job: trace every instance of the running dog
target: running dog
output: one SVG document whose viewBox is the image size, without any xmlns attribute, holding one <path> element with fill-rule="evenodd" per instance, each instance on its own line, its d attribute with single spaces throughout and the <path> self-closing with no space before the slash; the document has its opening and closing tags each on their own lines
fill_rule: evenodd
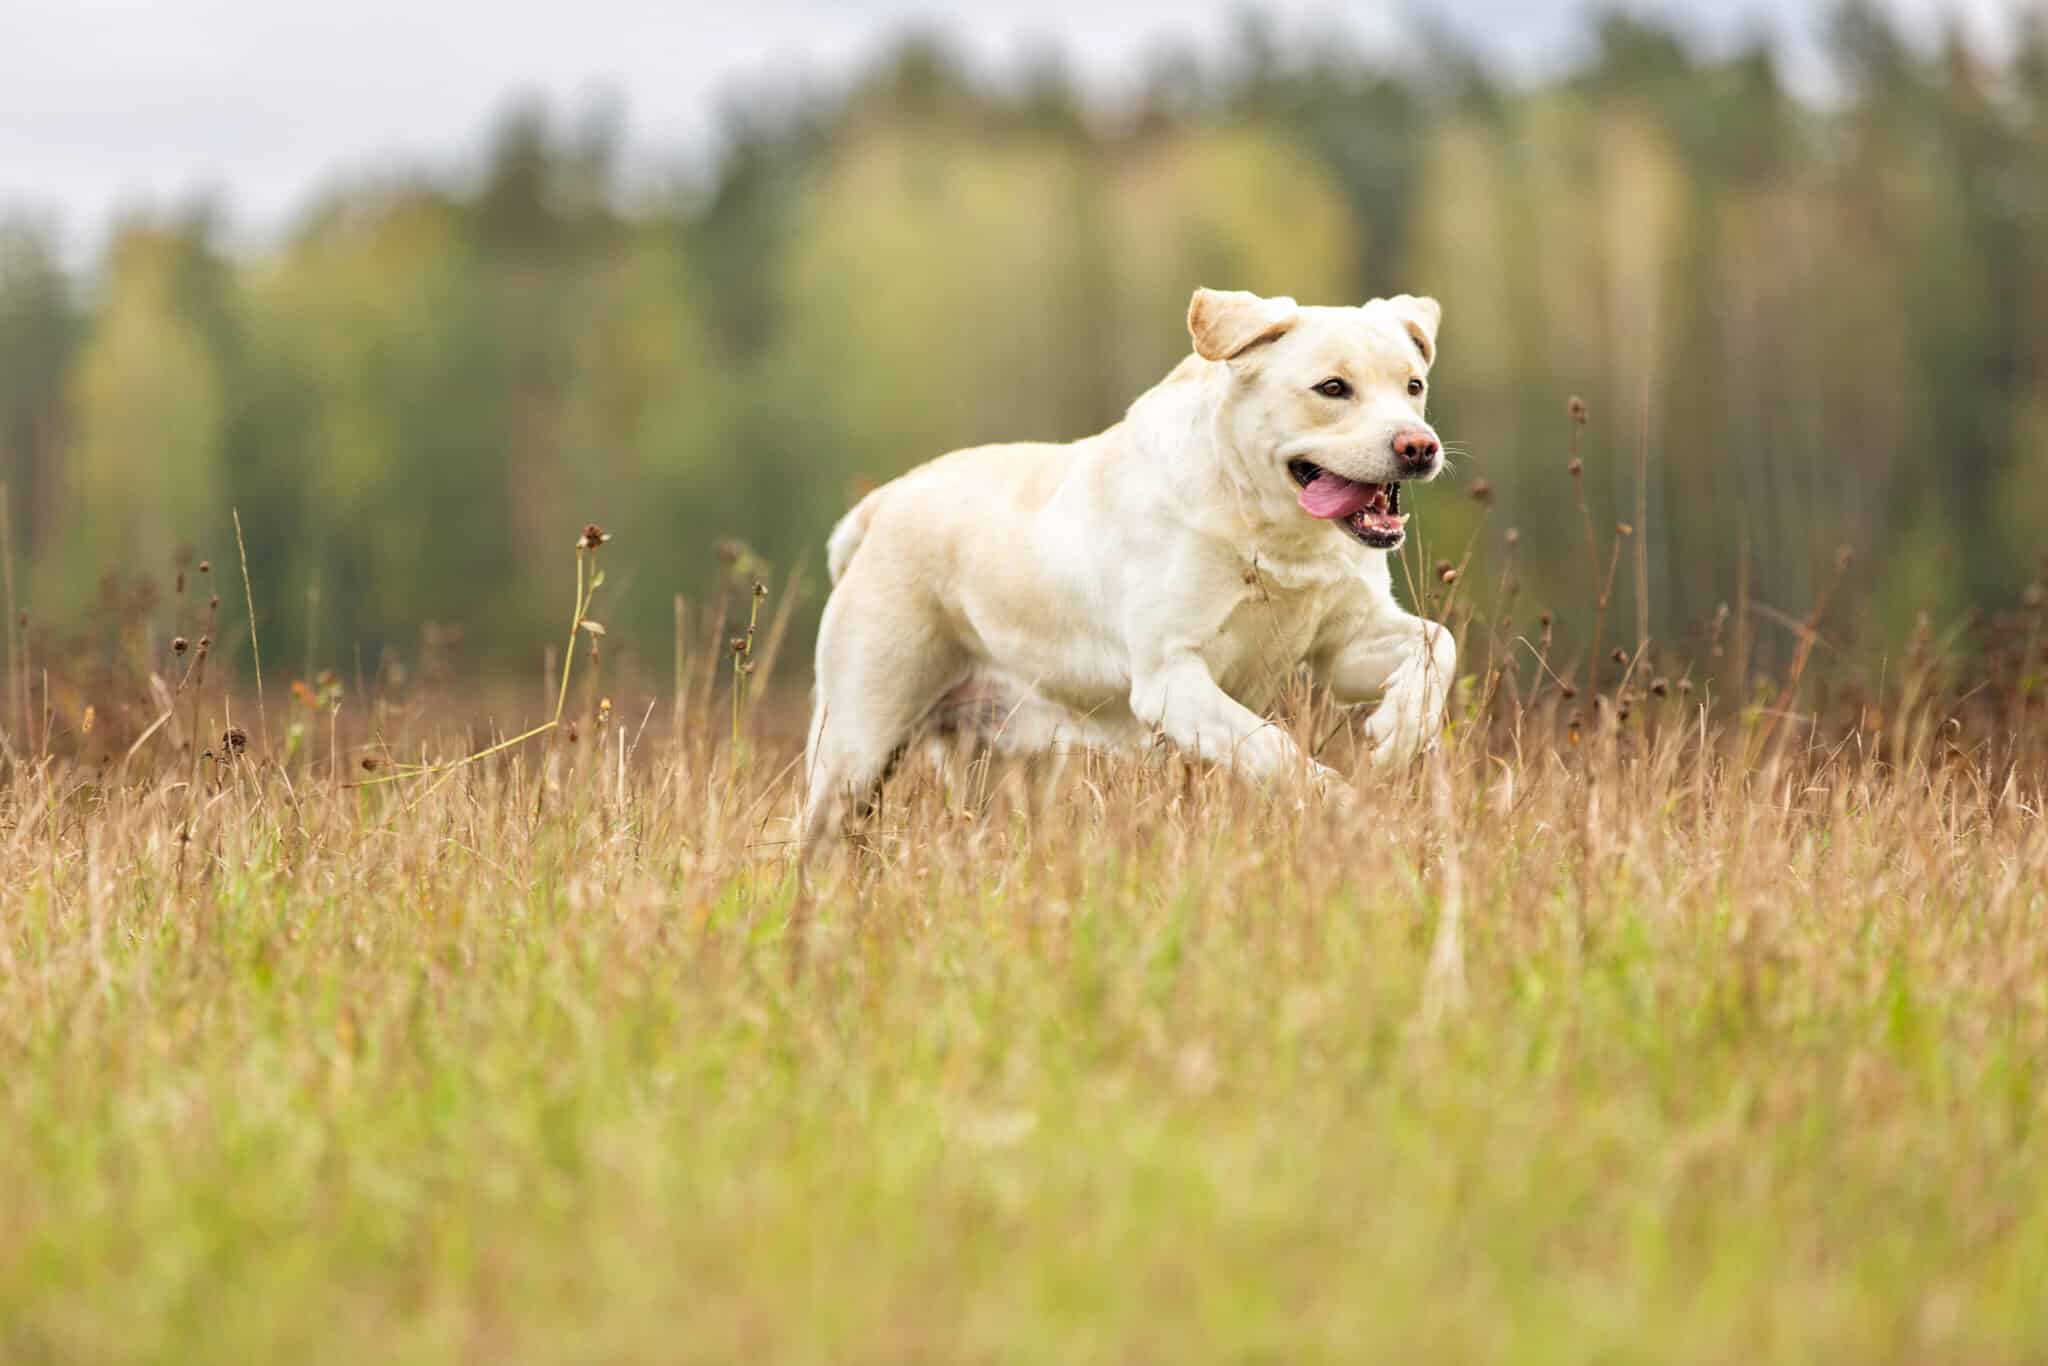
<svg viewBox="0 0 2048 1366">
<path fill-rule="evenodd" d="M 961 450 L 931 461 L 869 494 L 838 523 L 827 544 L 832 590 L 817 643 L 815 704 L 807 750 L 806 846 L 834 836 L 849 809 L 864 815 L 911 737 L 929 721 L 965 724 L 1003 748 L 1130 747 L 1162 734 L 1188 755 L 1268 779 L 1298 771 L 1329 792 L 1349 789 L 1262 714 L 1301 662 L 1346 705 L 1384 696 L 1365 726 L 1376 766 L 1403 765 L 1434 740 L 1456 663 L 1451 633 L 1406 612 L 1393 596 L 1388 557 L 1404 540 L 1403 484 L 1432 480 L 1443 467 L 1442 444 L 1424 416 L 1441 312 L 1436 300 L 1404 295 L 1351 307 L 1302 307 L 1291 299 L 1198 289 L 1186 318 L 1194 351 L 1107 431 L 1070 444 L 1001 444 Z"/>
</svg>

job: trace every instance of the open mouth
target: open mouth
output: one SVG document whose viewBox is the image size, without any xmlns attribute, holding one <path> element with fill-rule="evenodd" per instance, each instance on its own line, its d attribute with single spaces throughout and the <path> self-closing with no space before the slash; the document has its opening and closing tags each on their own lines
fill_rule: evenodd
<svg viewBox="0 0 2048 1366">
<path fill-rule="evenodd" d="M 1352 536 L 1371 547 L 1384 550 L 1396 548 L 1402 541 L 1407 517 L 1400 512 L 1400 484 L 1353 481 L 1300 458 L 1289 462 L 1289 473 L 1301 489 L 1298 500 L 1303 509 L 1315 518 L 1338 521 Z"/>
</svg>

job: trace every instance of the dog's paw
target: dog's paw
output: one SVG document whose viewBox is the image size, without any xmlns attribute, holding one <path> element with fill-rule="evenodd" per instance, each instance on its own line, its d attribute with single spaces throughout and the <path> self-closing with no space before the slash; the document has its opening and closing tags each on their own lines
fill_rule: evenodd
<svg viewBox="0 0 2048 1366">
<path fill-rule="evenodd" d="M 1398 670 L 1385 692 L 1381 705 L 1366 722 L 1365 732 L 1373 764 L 1381 768 L 1398 768 L 1408 764 L 1436 740 L 1441 724 L 1447 691 L 1428 676 L 1425 667 L 1412 663 Z"/>
<path fill-rule="evenodd" d="M 1398 713 L 1394 698 L 1390 697 L 1367 723 L 1367 736 L 1371 761 L 1376 768 L 1387 769 L 1406 767 L 1423 749 L 1428 738 L 1420 723 L 1404 720 Z"/>
<path fill-rule="evenodd" d="M 1384 768 L 1404 766 L 1432 745 L 1439 734 L 1456 666 L 1456 648 L 1450 633 L 1436 624 L 1425 624 L 1416 650 L 1387 680 L 1380 706 L 1366 722 L 1366 735 L 1374 765 Z"/>
</svg>

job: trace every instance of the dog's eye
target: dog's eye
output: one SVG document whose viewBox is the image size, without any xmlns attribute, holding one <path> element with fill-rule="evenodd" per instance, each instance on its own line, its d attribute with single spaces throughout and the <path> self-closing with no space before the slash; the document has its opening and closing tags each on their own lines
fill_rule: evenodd
<svg viewBox="0 0 2048 1366">
<path fill-rule="evenodd" d="M 1342 399 L 1350 396 L 1352 392 L 1351 386 L 1344 379 L 1332 377 L 1314 386 L 1315 391 L 1325 397 L 1332 399 Z"/>
<path fill-rule="evenodd" d="M 1408 383 L 1407 390 L 1410 395 L 1418 397 L 1422 395 L 1425 388 L 1424 381 L 1419 378 L 1411 378 Z"/>
</svg>

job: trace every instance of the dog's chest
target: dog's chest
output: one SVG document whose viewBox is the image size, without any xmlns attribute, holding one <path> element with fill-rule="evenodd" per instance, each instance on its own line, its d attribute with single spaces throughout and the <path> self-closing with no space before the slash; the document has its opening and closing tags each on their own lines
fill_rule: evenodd
<svg viewBox="0 0 2048 1366">
<path fill-rule="evenodd" d="M 1246 587 L 1223 616 L 1206 652 L 1211 672 L 1225 691 L 1255 709 L 1279 698 L 1297 669 L 1314 649 L 1333 605 L 1333 593 L 1327 585 L 1289 587 L 1248 572 Z"/>
</svg>

